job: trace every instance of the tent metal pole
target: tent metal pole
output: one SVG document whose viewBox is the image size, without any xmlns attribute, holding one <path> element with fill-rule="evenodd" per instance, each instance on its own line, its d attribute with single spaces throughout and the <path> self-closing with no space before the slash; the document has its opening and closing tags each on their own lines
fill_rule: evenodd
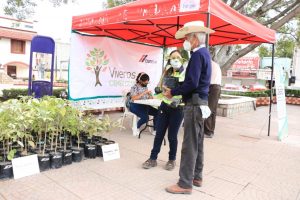
<svg viewBox="0 0 300 200">
<path fill-rule="evenodd" d="M 163 54 L 162 67 L 162 72 L 163 74 L 164 66 L 165 55 L 166 45 L 166 37 L 164 37 L 163 44 Z"/>
<path fill-rule="evenodd" d="M 272 47 L 272 57 L 271 72 L 270 88 L 271 92 L 270 90 L 270 98 L 269 113 L 268 131 L 268 136 L 270 136 L 270 132 L 271 118 L 272 107 L 273 91 L 272 87 L 273 85 L 273 81 L 274 65 L 274 58 L 275 50 L 274 46 L 275 46 L 273 42 Z"/>
<path fill-rule="evenodd" d="M 210 28 L 210 17 L 211 19 L 210 13 L 207 13 L 207 27 Z M 209 47 L 209 34 L 207 34 L 206 37 L 206 47 Z"/>
</svg>

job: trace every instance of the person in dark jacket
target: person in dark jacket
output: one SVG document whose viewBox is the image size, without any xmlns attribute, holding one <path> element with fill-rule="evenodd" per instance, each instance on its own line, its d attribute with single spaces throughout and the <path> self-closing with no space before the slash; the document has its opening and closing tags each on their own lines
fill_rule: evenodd
<svg viewBox="0 0 300 200">
<path fill-rule="evenodd" d="M 179 174 L 180 178 L 177 184 L 167 187 L 165 191 L 175 194 L 191 194 L 193 185 L 199 187 L 202 185 L 203 160 L 203 147 L 204 133 L 203 129 L 204 125 L 204 118 L 207 118 L 211 114 L 208 105 L 208 96 L 211 74 L 211 57 L 209 51 L 205 46 L 206 34 L 215 32 L 214 31 L 204 26 L 203 21 L 193 21 L 187 23 L 180 29 L 176 32 L 175 37 L 178 39 L 185 38 L 183 45 L 185 50 L 189 51 L 193 51 L 186 70 L 185 80 L 182 85 L 173 89 L 165 88 L 164 95 L 169 98 L 178 95 L 182 95 L 185 104 L 184 111 L 184 136 L 182 146 L 180 167 Z"/>
</svg>

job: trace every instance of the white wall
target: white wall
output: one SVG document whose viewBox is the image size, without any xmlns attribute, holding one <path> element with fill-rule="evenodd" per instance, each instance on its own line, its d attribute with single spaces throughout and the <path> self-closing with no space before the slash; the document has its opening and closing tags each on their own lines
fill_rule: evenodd
<svg viewBox="0 0 300 200">
<path fill-rule="evenodd" d="M 30 53 L 30 41 L 26 41 L 26 45 L 25 54 L 12 54 L 11 51 L 11 43 L 10 39 L 5 38 L 1 38 L 0 41 L 0 53 L 1 51 L 0 57 L 0 61 L 2 65 L 13 61 L 16 62 L 21 62 L 25 63 L 29 65 Z"/>
<path fill-rule="evenodd" d="M 64 43 L 57 41 L 56 42 L 56 59 L 57 75 L 56 79 L 59 80 L 68 80 L 68 68 L 70 57 L 70 43 Z M 55 74 L 55 71 L 54 72 Z"/>
<path fill-rule="evenodd" d="M 17 78 L 28 78 L 29 70 L 30 51 L 30 46 L 31 42 L 30 41 L 26 41 L 25 50 L 25 54 L 15 54 L 11 53 L 11 40 L 6 38 L 1 38 L 0 41 L 0 53 L 1 51 L 0 58 L 0 62 L 3 66 L 4 65 L 8 64 L 12 62 L 17 62 L 15 64 L 12 63 L 12 65 L 15 65 L 17 66 Z M 27 65 L 25 65 L 18 63 L 19 62 L 23 63 Z M 5 69 L 6 71 L 6 66 Z"/>
<path fill-rule="evenodd" d="M 26 41 L 26 43 L 25 54 L 12 54 L 11 51 L 11 43 L 10 39 L 4 38 L 0 38 L 0 62 L 3 66 L 11 62 L 19 62 L 24 63 L 27 65 L 17 64 L 11 64 L 17 66 L 17 78 L 19 79 L 28 78 L 29 72 L 30 53 L 30 49 L 31 41 Z M 57 80 L 61 79 L 66 80 L 68 79 L 68 66 L 70 54 L 70 44 L 68 43 L 64 43 L 56 42 L 57 75 Z M 37 76 L 38 75 L 34 72 L 35 76 Z M 55 67 L 54 65 L 54 69 L 55 71 Z M 6 67 L 5 70 L 6 72 Z"/>
<path fill-rule="evenodd" d="M 296 49 L 298 48 L 295 48 L 293 60 L 293 75 L 297 77 L 296 78 L 295 86 L 300 86 L 300 48 Z"/>
</svg>

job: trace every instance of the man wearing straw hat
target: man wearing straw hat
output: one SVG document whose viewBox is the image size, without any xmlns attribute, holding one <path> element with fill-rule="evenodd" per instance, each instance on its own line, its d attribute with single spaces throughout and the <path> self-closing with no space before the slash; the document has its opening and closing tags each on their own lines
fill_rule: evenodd
<svg viewBox="0 0 300 200">
<path fill-rule="evenodd" d="M 176 32 L 175 37 L 177 39 L 185 38 L 183 45 L 184 49 L 188 51 L 193 51 L 186 70 L 185 80 L 184 80 L 183 84 L 178 87 L 171 90 L 165 87 L 164 95 L 169 98 L 173 96 L 182 95 L 185 104 L 184 111 L 184 136 L 182 146 L 180 168 L 179 174 L 180 178 L 177 184 L 167 187 L 165 191 L 175 194 L 191 194 L 193 185 L 197 187 L 201 187 L 202 183 L 203 159 L 204 119 L 210 115 L 210 111 L 207 104 L 211 73 L 211 58 L 209 52 L 205 46 L 206 34 L 214 33 L 214 31 L 204 26 L 203 21 L 193 21 L 187 23 L 180 29 Z"/>
</svg>

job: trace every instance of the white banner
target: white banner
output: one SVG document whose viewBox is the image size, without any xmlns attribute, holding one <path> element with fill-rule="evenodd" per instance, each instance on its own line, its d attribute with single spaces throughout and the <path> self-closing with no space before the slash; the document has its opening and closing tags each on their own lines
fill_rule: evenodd
<svg viewBox="0 0 300 200">
<path fill-rule="evenodd" d="M 286 109 L 285 87 L 285 74 L 281 65 L 275 65 L 275 80 L 276 94 L 277 106 L 278 126 L 278 138 L 280 141 L 287 137 L 288 135 L 288 121 Z"/>
<path fill-rule="evenodd" d="M 109 102 L 115 102 L 113 99 L 123 96 L 125 92 L 129 91 L 134 84 L 138 73 L 143 72 L 147 73 L 150 76 L 149 89 L 153 90 L 159 81 L 162 69 L 163 53 L 163 49 L 158 47 L 149 46 L 126 42 L 109 38 L 101 37 L 84 36 L 74 33 L 72 35 L 71 55 L 69 73 L 69 94 L 71 100 L 81 100 L 101 98 L 101 102 L 105 101 L 108 103 L 103 107 L 112 107 Z"/>
</svg>

